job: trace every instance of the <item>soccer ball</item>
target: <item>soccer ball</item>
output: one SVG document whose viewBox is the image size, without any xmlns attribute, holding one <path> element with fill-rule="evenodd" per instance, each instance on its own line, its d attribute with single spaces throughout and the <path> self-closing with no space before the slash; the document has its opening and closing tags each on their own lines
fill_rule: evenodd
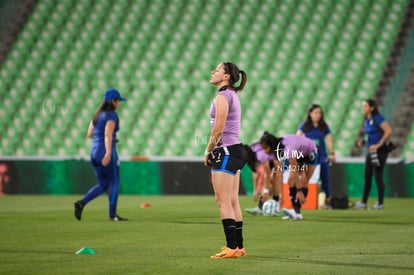
<svg viewBox="0 0 414 275">
<path fill-rule="evenodd" d="M 264 216 L 278 216 L 279 214 L 279 203 L 274 200 L 268 200 L 263 204 L 262 211 Z"/>
</svg>

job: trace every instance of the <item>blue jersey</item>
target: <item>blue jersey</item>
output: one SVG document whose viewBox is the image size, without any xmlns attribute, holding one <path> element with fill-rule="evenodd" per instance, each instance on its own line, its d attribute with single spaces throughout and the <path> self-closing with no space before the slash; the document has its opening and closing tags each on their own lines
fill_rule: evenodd
<svg viewBox="0 0 414 275">
<path fill-rule="evenodd" d="M 119 124 L 117 115 L 115 111 L 102 111 L 96 124 L 94 127 L 93 134 L 92 142 L 91 159 L 102 160 L 106 152 L 105 145 L 105 127 L 107 122 L 111 121 L 115 122 L 115 128 L 112 137 L 112 150 L 115 151 L 116 149 L 116 133 L 119 129 Z M 117 154 L 112 154 L 115 155 Z"/>
<path fill-rule="evenodd" d="M 364 129 L 365 133 L 368 137 L 367 144 L 368 147 L 375 144 L 379 143 L 383 135 L 383 132 L 380 126 L 385 120 L 383 116 L 379 114 L 377 114 L 372 116 L 364 121 Z"/>
<path fill-rule="evenodd" d="M 321 129 L 317 128 L 312 125 L 312 127 L 309 132 L 308 130 L 307 133 L 304 128 L 304 123 L 302 123 L 299 128 L 299 130 L 303 132 L 306 137 L 312 139 L 319 147 L 320 156 L 322 157 L 326 157 L 327 155 L 326 147 L 325 142 L 325 137 L 329 134 L 331 133 L 328 124 L 326 128 L 323 132 Z"/>
</svg>

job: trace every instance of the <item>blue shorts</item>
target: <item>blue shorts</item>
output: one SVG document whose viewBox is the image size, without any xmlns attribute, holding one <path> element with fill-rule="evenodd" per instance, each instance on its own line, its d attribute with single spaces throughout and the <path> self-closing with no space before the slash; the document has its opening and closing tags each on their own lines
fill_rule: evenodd
<svg viewBox="0 0 414 275">
<path fill-rule="evenodd" d="M 246 160 L 246 152 L 242 144 L 236 144 L 230 146 L 224 147 L 220 147 L 213 150 L 212 167 L 212 172 L 225 172 L 235 176 L 237 172 L 242 169 L 245 164 Z"/>
</svg>

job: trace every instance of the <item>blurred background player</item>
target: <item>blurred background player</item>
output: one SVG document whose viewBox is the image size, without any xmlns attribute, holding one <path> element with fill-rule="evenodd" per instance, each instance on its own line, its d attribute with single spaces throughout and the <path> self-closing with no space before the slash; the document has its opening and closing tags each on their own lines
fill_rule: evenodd
<svg viewBox="0 0 414 275">
<path fill-rule="evenodd" d="M 372 208 L 374 210 L 380 210 L 384 209 L 384 199 L 385 187 L 383 177 L 384 169 L 389 151 L 385 143 L 390 137 L 392 133 L 392 130 L 389 124 L 381 114 L 379 113 L 376 101 L 369 99 L 363 102 L 362 109 L 365 117 L 364 126 L 364 130 L 368 140 L 362 140 L 358 141 L 358 146 L 361 147 L 366 143 L 368 149 L 365 160 L 364 179 L 364 184 L 363 195 L 361 201 L 355 204 L 354 208 L 359 209 L 366 209 L 368 199 L 372 184 L 372 178 L 374 174 L 377 186 L 378 196 L 378 200 Z"/>
<path fill-rule="evenodd" d="M 16 166 L 15 168 L 14 162 L 2 161 L 0 163 L 0 197 L 1 195 L 10 194 L 14 194 L 18 193 L 18 184 Z"/>
<path fill-rule="evenodd" d="M 283 209 L 283 213 L 287 216 L 283 219 L 302 220 L 301 206 L 306 202 L 306 198 L 308 191 L 308 182 L 319 163 L 319 159 L 317 147 L 314 141 L 306 137 L 294 135 L 286 135 L 282 137 L 277 137 L 265 131 L 260 139 L 260 143 L 266 153 L 275 155 L 274 163 L 275 167 L 275 176 L 276 183 L 282 191 L 284 163 L 288 159 L 288 169 L 289 175 L 288 180 L 289 190 L 289 194 L 293 209 Z"/>
<path fill-rule="evenodd" d="M 119 108 L 121 101 L 126 101 L 116 89 L 111 88 L 106 91 L 104 96 L 104 100 L 98 109 L 89 125 L 87 136 L 92 139 L 92 147 L 90 155 L 91 162 L 95 171 L 97 177 L 98 183 L 90 189 L 82 199 L 74 203 L 74 212 L 76 219 L 81 220 L 82 211 L 85 205 L 92 200 L 106 191 L 108 192 L 109 208 L 109 219 L 112 221 L 124 221 L 128 220 L 117 215 L 117 204 L 119 189 L 119 161 L 116 149 L 117 136 L 116 134 L 119 129 L 119 120 L 115 110 Z"/>
<path fill-rule="evenodd" d="M 329 170 L 330 164 L 336 161 L 334 149 L 333 142 L 330 129 L 328 125 L 325 121 L 323 111 L 320 105 L 314 104 L 308 109 L 306 121 L 302 123 L 297 131 L 297 135 L 301 136 L 305 136 L 313 140 L 318 145 L 320 160 L 320 177 L 322 190 L 325 194 L 326 198 L 325 202 L 328 208 L 331 194 L 330 191 L 330 185 Z M 327 153 L 326 146 L 329 150 L 329 154 Z"/>
<path fill-rule="evenodd" d="M 274 165 L 273 161 L 275 158 L 274 154 L 267 154 L 262 147 L 258 141 L 249 146 L 244 144 L 247 154 L 247 158 L 246 160 L 247 164 L 253 172 L 252 176 L 253 184 L 253 200 L 258 202 L 258 206 L 251 208 L 246 208 L 245 211 L 251 214 L 256 215 L 263 215 L 262 211 L 263 203 L 269 199 L 270 192 L 272 192 L 272 199 L 278 202 L 280 197 L 281 191 L 274 183 L 273 170 Z M 264 189 L 264 181 L 268 182 L 265 186 L 271 186 L 271 189 Z M 274 214 L 277 215 L 279 211 L 278 207 L 277 210 Z"/>
<path fill-rule="evenodd" d="M 235 64 L 228 62 L 221 63 L 212 71 L 210 83 L 214 85 L 218 88 L 217 94 L 210 107 L 211 131 L 209 142 L 206 148 L 204 164 L 209 167 L 212 167 L 211 175 L 213 187 L 217 204 L 220 211 L 220 215 L 226 239 L 226 246 L 221 249 L 222 250 L 210 258 L 235 258 L 246 255 L 246 251 L 243 245 L 243 237 L 242 233 L 243 225 L 242 213 L 240 207 L 238 195 L 240 182 L 240 170 L 245 164 L 246 153 L 239 139 L 241 118 L 241 108 L 238 94 L 237 92 L 243 89 L 247 80 L 245 72 L 239 69 Z M 241 74 L 241 80 L 239 86 L 234 86 L 240 79 Z"/>
</svg>

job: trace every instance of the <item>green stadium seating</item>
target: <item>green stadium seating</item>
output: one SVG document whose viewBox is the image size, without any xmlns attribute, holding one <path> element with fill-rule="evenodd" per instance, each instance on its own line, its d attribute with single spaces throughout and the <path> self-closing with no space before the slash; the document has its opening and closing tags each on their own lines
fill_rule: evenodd
<svg viewBox="0 0 414 275">
<path fill-rule="evenodd" d="M 265 129 L 279 135 L 295 133 L 300 122 L 305 119 L 307 109 L 313 103 L 321 104 L 325 112 L 325 119 L 330 124 L 338 155 L 348 156 L 362 119 L 360 104 L 362 100 L 372 96 L 380 79 L 407 5 L 407 0 L 385 1 L 311 0 L 217 1 L 178 0 L 168 1 L 63 1 L 39 1 L 5 61 L 0 68 L 0 84 L 7 90 L 0 95 L 4 103 L 4 115 L 7 119 L 0 122 L 6 137 L 1 140 L 0 155 L 54 155 L 85 156 L 89 154 L 90 141 L 85 137 L 86 129 L 107 88 L 116 86 L 127 99 L 118 112 L 121 123 L 119 150 L 122 156 L 137 154 L 193 156 L 202 155 L 209 132 L 209 109 L 215 90 L 209 83 L 210 73 L 220 61 L 233 61 L 248 73 L 248 86 L 240 95 L 243 112 L 241 139 L 246 143 L 256 141 Z"/>
<path fill-rule="evenodd" d="M 403 147 L 402 157 L 403 157 L 412 161 L 414 160 L 414 124 L 412 124 L 411 127 L 411 129 L 407 137 L 405 145 Z"/>
</svg>

